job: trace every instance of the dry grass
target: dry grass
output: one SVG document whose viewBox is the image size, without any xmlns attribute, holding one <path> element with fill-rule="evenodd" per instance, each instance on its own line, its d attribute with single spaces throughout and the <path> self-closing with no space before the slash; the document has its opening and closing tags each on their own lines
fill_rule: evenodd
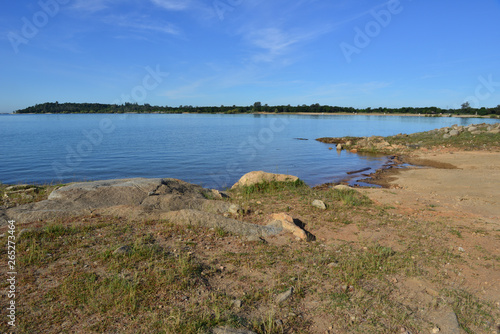
<svg viewBox="0 0 500 334">
<path fill-rule="evenodd" d="M 22 234 L 17 245 L 19 265 L 18 333 L 208 333 L 216 326 L 244 327 L 259 333 L 397 333 L 404 328 L 414 333 L 427 332 L 434 325 L 420 312 L 444 303 L 453 307 L 463 330 L 469 333 L 491 333 L 500 314 L 497 307 L 482 296 L 465 287 L 455 287 L 456 276 L 461 266 L 473 266 L 471 261 L 450 248 L 453 240 L 467 238 L 472 232 L 442 223 L 412 219 L 392 213 L 390 208 L 378 207 L 357 191 L 342 192 L 330 189 L 312 189 L 302 184 L 274 184 L 232 193 L 232 200 L 248 209 L 239 219 L 265 224 L 267 213 L 285 210 L 302 221 L 317 238 L 317 242 L 305 243 L 283 236 L 269 239 L 265 242 L 251 242 L 219 230 L 176 226 L 164 221 L 133 222 L 107 217 L 81 217 L 67 220 L 38 223 Z M 407 287 L 403 283 L 413 278 L 432 284 L 439 282 L 439 296 L 431 304 L 422 304 L 425 298 L 408 299 Z M 275 302 L 276 295 L 294 286 L 294 296 L 280 305 Z M 498 261 L 492 253 L 486 261 L 492 272 L 498 272 Z M 322 199 L 328 206 L 324 212 L 310 205 L 313 199 Z M 128 246 L 122 255 L 114 252 L 121 246 Z M 2 332 L 9 330 L 4 321 L 0 328 Z M 498 238 L 498 234 L 490 233 L 484 238 Z M 0 256 L 6 259 L 6 251 L 3 247 Z M 444 266 L 457 269 L 443 272 Z M 485 249 L 477 249 L 484 257 Z M 0 307 L 5 308 L 3 297 Z"/>
</svg>

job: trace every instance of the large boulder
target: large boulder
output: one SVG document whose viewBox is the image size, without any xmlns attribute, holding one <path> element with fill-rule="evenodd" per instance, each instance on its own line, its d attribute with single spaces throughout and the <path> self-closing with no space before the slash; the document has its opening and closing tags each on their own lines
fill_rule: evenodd
<svg viewBox="0 0 500 334">
<path fill-rule="evenodd" d="M 243 186 L 249 186 L 260 183 L 265 182 L 270 182 L 274 181 L 281 182 L 294 182 L 298 180 L 298 177 L 290 175 L 269 173 L 262 171 L 252 171 L 242 176 L 237 183 L 232 186 L 232 189 Z"/>
</svg>

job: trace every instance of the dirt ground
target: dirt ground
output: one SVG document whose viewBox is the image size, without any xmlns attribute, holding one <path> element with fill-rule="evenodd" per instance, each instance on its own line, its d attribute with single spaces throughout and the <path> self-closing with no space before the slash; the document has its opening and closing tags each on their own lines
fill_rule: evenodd
<svg viewBox="0 0 500 334">
<path fill-rule="evenodd" d="M 449 227 L 471 232 L 461 238 L 459 247 L 467 253 L 472 260 L 477 256 L 478 263 L 481 255 L 480 249 L 489 249 L 492 254 L 500 255 L 500 242 L 498 235 L 500 228 L 500 152 L 484 152 L 476 151 L 472 152 L 449 150 L 447 151 L 427 151 L 421 152 L 412 160 L 417 161 L 425 161 L 428 165 L 443 166 L 447 168 L 424 167 L 413 167 L 400 170 L 390 176 L 390 189 L 366 189 L 360 190 L 374 201 L 380 204 L 391 206 L 395 212 L 406 216 L 424 219 L 428 221 L 445 221 Z M 463 284 L 476 291 L 487 299 L 497 303 L 500 299 L 500 276 L 497 271 L 482 270 L 465 266 L 462 269 Z M 497 236 L 493 238 L 484 238 L 484 234 L 492 233 Z"/>
</svg>

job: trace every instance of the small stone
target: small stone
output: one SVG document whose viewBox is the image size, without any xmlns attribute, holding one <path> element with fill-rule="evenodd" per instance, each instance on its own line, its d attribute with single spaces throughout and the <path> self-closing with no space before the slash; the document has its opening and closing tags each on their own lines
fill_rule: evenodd
<svg viewBox="0 0 500 334">
<path fill-rule="evenodd" d="M 242 301 L 240 300 L 234 300 L 230 303 L 234 306 L 233 307 L 237 308 L 241 308 L 242 306 Z"/>
<path fill-rule="evenodd" d="M 132 251 L 132 247 L 131 247 L 127 245 L 117 248 L 113 253 L 114 254 L 121 254 L 125 255 L 130 253 Z"/>
<path fill-rule="evenodd" d="M 291 288 L 284 292 L 280 294 L 276 297 L 276 301 L 278 304 L 283 302 L 287 300 L 292 296 L 293 292 L 293 287 L 291 287 Z"/>
<path fill-rule="evenodd" d="M 324 202 L 320 200 L 315 200 L 312 202 L 312 206 L 316 207 L 317 208 L 322 210 L 326 210 L 326 206 Z"/>
<path fill-rule="evenodd" d="M 212 330 L 214 334 L 256 334 L 255 332 L 245 329 L 235 329 L 228 327 L 217 327 Z"/>
<path fill-rule="evenodd" d="M 458 250 L 461 252 L 465 252 L 464 248 L 460 247 L 458 247 Z"/>
<path fill-rule="evenodd" d="M 241 207 L 240 206 L 236 204 L 233 204 L 229 207 L 228 212 L 231 214 L 238 214 L 239 211 L 241 211 Z"/>
<path fill-rule="evenodd" d="M 431 332 L 432 333 L 436 333 L 440 332 L 440 328 L 436 327 L 434 327 Z"/>
</svg>

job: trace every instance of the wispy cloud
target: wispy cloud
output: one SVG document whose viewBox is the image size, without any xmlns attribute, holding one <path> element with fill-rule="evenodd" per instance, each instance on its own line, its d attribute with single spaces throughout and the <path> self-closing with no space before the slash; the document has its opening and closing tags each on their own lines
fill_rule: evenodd
<svg viewBox="0 0 500 334">
<path fill-rule="evenodd" d="M 291 60 L 286 58 L 291 55 L 298 46 L 306 44 L 310 42 L 327 31 L 323 29 L 306 31 L 302 30 L 301 31 L 287 30 L 276 27 L 267 27 L 269 28 L 253 29 L 248 28 L 242 32 L 243 38 L 251 47 L 256 48 L 255 53 L 252 57 L 252 60 L 257 63 L 260 62 L 272 62 L 278 60 L 282 63 L 287 64 Z"/>
<path fill-rule="evenodd" d="M 199 88 L 203 86 L 207 81 L 211 80 L 206 78 L 204 79 L 199 79 L 195 81 L 180 87 L 174 89 L 168 90 L 161 95 L 173 100 L 179 99 L 192 98 L 199 97 L 200 93 L 199 92 Z"/>
<path fill-rule="evenodd" d="M 105 22 L 117 26 L 134 30 L 145 31 L 149 31 L 163 33 L 173 35 L 181 35 L 181 30 L 177 28 L 174 24 L 168 23 L 159 23 L 146 16 L 139 16 L 123 15 L 119 16 L 113 15 L 115 16 L 108 16 L 102 20 Z"/>
<path fill-rule="evenodd" d="M 154 4 L 163 8 L 167 10 L 178 11 L 186 10 L 187 9 L 192 5 L 192 1 L 190 0 L 151 0 Z"/>
<path fill-rule="evenodd" d="M 75 10 L 81 11 L 90 12 L 90 13 L 100 11 L 108 8 L 115 1 L 111 0 L 76 0 L 73 4 L 72 8 Z"/>
</svg>

